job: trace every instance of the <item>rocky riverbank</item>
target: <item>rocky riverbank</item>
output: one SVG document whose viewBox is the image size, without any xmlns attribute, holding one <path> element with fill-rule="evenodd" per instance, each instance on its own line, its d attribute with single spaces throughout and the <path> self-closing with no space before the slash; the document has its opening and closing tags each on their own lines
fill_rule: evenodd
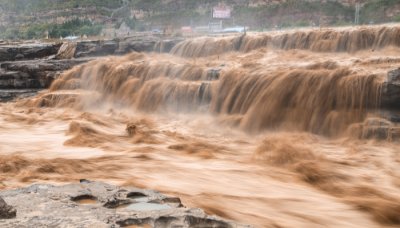
<svg viewBox="0 0 400 228">
<path fill-rule="evenodd" d="M 75 44 L 75 50 L 72 56 L 69 56 L 74 58 L 125 54 L 133 51 L 138 52 L 149 52 L 153 51 L 158 52 L 169 52 L 175 45 L 183 40 L 183 38 L 163 38 L 152 36 L 133 36 L 129 37 L 119 38 L 114 39 L 98 40 L 61 41 L 54 42 L 40 41 L 14 42 L 6 42 L 0 43 L 0 62 L 27 60 L 42 59 L 53 59 L 60 50 L 63 44 L 69 43 Z"/>
<path fill-rule="evenodd" d="M 99 182 L 93 182 L 82 179 L 80 183 L 61 186 L 56 186 L 44 184 L 37 184 L 22 189 L 2 191 L 0 195 L 6 202 L 0 203 L 0 227 L 54 227 L 59 226 L 88 227 L 207 227 L 251 227 L 242 225 L 214 216 L 207 215 L 200 209 L 186 208 L 179 198 L 166 196 L 155 191 L 126 187 L 118 187 Z"/>
</svg>

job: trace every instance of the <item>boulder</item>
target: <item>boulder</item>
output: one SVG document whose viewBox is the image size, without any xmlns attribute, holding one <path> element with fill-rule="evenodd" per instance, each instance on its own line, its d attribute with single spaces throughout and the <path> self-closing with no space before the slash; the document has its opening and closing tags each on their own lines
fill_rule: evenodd
<svg viewBox="0 0 400 228">
<path fill-rule="evenodd" d="M 11 206 L 6 203 L 3 198 L 0 197 L 0 219 L 8 219 L 15 218 L 16 216 L 16 210 Z"/>
<path fill-rule="evenodd" d="M 55 57 L 57 59 L 70 59 L 74 58 L 77 47 L 77 43 L 73 42 L 65 42 L 67 43 L 63 43 L 63 44 L 58 51 L 58 52 Z"/>
</svg>

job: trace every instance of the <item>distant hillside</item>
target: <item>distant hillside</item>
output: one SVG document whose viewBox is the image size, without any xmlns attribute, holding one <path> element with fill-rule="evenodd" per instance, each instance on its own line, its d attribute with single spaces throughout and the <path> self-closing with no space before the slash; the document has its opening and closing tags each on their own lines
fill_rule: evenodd
<svg viewBox="0 0 400 228">
<path fill-rule="evenodd" d="M 260 30 L 299 26 L 326 26 L 349 25 L 354 22 L 355 6 L 356 0 L 229 0 L 222 1 L 214 0 L 0 0 L 0 38 L 13 39 L 21 38 L 27 39 L 44 37 L 47 33 L 50 37 L 57 37 L 69 35 L 97 35 L 106 32 L 113 33 L 124 24 L 123 29 L 141 31 L 155 29 L 178 29 L 183 26 L 205 26 L 214 20 L 210 18 L 212 7 L 220 3 L 224 3 L 231 8 L 233 17 L 228 20 L 223 20 L 224 26 L 245 25 L 253 29 Z M 400 21 L 400 0 L 365 0 L 359 1 L 362 5 L 360 16 L 360 22 L 365 24 L 374 23 L 381 23 L 393 21 Z"/>
<path fill-rule="evenodd" d="M 44 11 L 59 9 L 65 9 L 83 7 L 99 7 L 114 8 L 118 8 L 122 6 L 123 2 L 122 0 L 0 0 L 0 7 L 9 11 L 20 12 L 37 11 L 35 12 Z"/>
</svg>

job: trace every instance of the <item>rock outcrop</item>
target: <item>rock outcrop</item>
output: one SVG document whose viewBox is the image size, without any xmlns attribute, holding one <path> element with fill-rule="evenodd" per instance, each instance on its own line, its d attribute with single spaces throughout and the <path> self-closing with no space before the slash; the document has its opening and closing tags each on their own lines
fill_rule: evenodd
<svg viewBox="0 0 400 228">
<path fill-rule="evenodd" d="M 170 52 L 173 47 L 178 43 L 184 40 L 180 38 L 176 38 L 163 40 L 156 37 L 146 37 L 148 38 L 140 37 L 128 37 L 126 38 L 120 39 L 118 40 L 119 46 L 118 50 L 116 50 L 116 54 L 125 54 L 133 51 L 138 52 L 153 52 L 166 53 Z"/>
<path fill-rule="evenodd" d="M 0 102 L 4 102 L 11 101 L 17 98 L 23 98 L 30 97 L 36 95 L 39 91 L 39 89 L 0 89 Z"/>
<path fill-rule="evenodd" d="M 73 42 L 66 42 L 65 44 L 64 42 L 58 51 L 57 55 L 54 57 L 57 59 L 71 59 L 75 57 L 76 47 L 77 49 L 77 43 Z"/>
<path fill-rule="evenodd" d="M 214 216 L 207 215 L 200 209 L 192 209 L 184 207 L 179 198 L 166 196 L 154 191 L 134 188 L 122 188 L 98 182 L 94 182 L 83 180 L 78 184 L 71 184 L 63 186 L 58 186 L 37 184 L 29 187 L 16 190 L 11 190 L 0 192 L 0 196 L 4 197 L 9 203 L 17 208 L 18 212 L 16 219 L 6 220 L 0 220 L 0 227 L 54 227 L 58 226 L 85 227 L 130 227 L 134 226 L 147 227 L 219 227 L 223 228 L 236 227 L 251 227 L 243 225 Z"/>
<path fill-rule="evenodd" d="M 113 40 L 96 40 L 94 41 L 81 41 L 77 43 L 76 51 L 74 57 L 79 58 L 84 57 L 103 56 L 110 55 L 114 55 L 116 50 L 117 50 L 119 45 L 117 41 Z"/>
<path fill-rule="evenodd" d="M 0 219 L 8 219 L 15 218 L 16 216 L 16 210 L 11 206 L 6 203 L 3 198 L 0 197 Z"/>
<path fill-rule="evenodd" d="M 399 109 L 400 107 L 400 68 L 398 68 L 388 72 L 386 81 L 383 85 L 382 92 L 381 103 L 382 107 L 386 108 L 390 108 L 392 109 L 394 108 Z"/>
<path fill-rule="evenodd" d="M 5 61 L 25 60 L 29 60 L 43 58 L 56 54 L 60 48 L 61 44 L 47 43 L 32 44 L 26 43 L 19 44 L 12 44 L 0 45 L 0 62 Z"/>
<path fill-rule="evenodd" d="M 176 38 L 166 39 L 150 36 L 133 36 L 131 37 L 120 38 L 109 40 L 86 40 L 73 42 L 55 43 L 10 43 L 0 44 L 0 62 L 11 61 L 30 60 L 47 58 L 52 56 L 58 59 L 65 59 L 100 56 L 125 54 L 133 51 L 140 52 L 150 52 L 154 51 L 159 52 L 169 52 L 175 45 L 183 40 L 182 38 Z"/>
<path fill-rule="evenodd" d="M 52 82 L 61 72 L 69 69 L 76 65 L 92 60 L 92 58 L 79 58 L 81 59 L 61 60 L 30 60 L 26 61 L 4 62 L 0 64 L 0 89 L 36 89 L 45 88 L 49 87 Z"/>
<path fill-rule="evenodd" d="M 132 37 L 120 38 L 112 40 L 83 41 L 77 43 L 76 51 L 74 56 L 75 58 L 86 57 L 100 56 L 111 55 L 121 55 L 126 54 L 132 52 L 159 52 L 166 53 L 170 51 L 176 44 L 182 41 L 182 38 L 166 39 L 161 39 L 157 37 L 136 37 Z"/>
</svg>

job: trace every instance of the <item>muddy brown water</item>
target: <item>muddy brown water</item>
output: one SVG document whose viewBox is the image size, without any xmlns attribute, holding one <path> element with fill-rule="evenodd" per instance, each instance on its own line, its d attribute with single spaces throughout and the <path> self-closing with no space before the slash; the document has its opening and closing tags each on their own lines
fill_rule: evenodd
<svg viewBox="0 0 400 228">
<path fill-rule="evenodd" d="M 235 47 L 235 38 L 203 38 L 184 43 L 173 50 L 171 54 L 132 54 L 121 57 L 106 57 L 74 68 L 55 81 L 50 89 L 30 98 L 0 104 L 0 179 L 2 188 L 14 188 L 37 182 L 61 183 L 89 179 L 154 189 L 180 197 L 185 205 L 203 208 L 209 213 L 261 227 L 392 227 L 400 224 L 400 147 L 397 142 L 359 139 L 357 127 L 362 123 L 377 117 L 380 93 L 387 71 L 393 69 L 400 60 L 397 39 L 389 38 L 398 34 L 396 28 L 373 28 L 350 32 L 332 31 L 314 31 L 310 33 L 290 33 L 286 38 L 266 36 L 246 37 L 239 48 Z M 267 45 L 269 40 L 276 45 Z M 313 40 L 314 45 L 307 44 Z"/>
</svg>

